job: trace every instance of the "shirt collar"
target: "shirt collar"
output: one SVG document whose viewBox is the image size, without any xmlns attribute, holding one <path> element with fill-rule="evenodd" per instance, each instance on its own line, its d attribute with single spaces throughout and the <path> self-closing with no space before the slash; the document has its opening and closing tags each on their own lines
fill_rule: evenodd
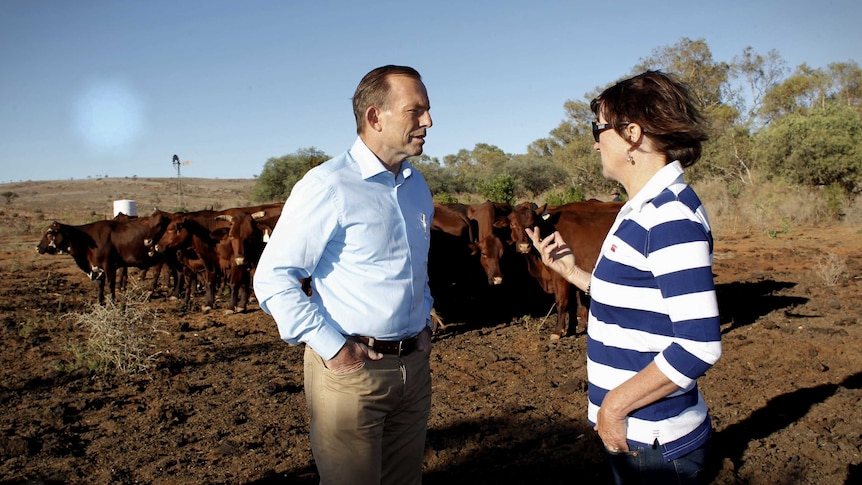
<svg viewBox="0 0 862 485">
<path fill-rule="evenodd" d="M 629 200 L 625 205 L 628 209 L 640 212 L 642 208 L 659 195 L 662 191 L 675 182 L 683 177 L 684 170 L 679 161 L 675 161 L 666 165 L 653 175 L 644 187 L 637 193 L 635 197 Z"/>
<path fill-rule="evenodd" d="M 382 164 L 378 158 L 367 146 L 362 140 L 361 137 L 357 137 L 349 152 L 353 159 L 357 161 L 360 169 L 360 173 L 363 179 L 368 179 L 388 171 L 388 169 Z M 401 177 L 405 178 L 409 178 L 412 173 L 413 169 L 412 165 L 405 159 L 401 164 L 401 169 L 396 179 Z"/>
</svg>

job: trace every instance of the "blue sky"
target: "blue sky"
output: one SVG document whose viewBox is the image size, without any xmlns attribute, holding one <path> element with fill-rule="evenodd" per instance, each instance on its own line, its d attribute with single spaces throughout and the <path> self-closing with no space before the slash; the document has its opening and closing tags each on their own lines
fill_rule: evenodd
<svg viewBox="0 0 862 485">
<path fill-rule="evenodd" d="M 172 155 L 191 163 L 180 168 L 184 177 L 251 178 L 260 173 L 267 159 L 314 146 L 333 157 L 348 148 L 356 136 L 350 100 L 358 80 L 370 69 L 385 64 L 406 64 L 419 69 L 429 90 L 434 125 L 429 131 L 424 153 L 439 158 L 482 142 L 495 145 L 509 153 L 524 153 L 531 142 L 546 135 L 564 119 L 563 104 L 623 76 L 657 47 L 673 46 L 683 37 L 706 40 L 716 61 L 730 61 L 748 45 L 762 55 L 775 48 L 791 68 L 804 62 L 817 69 L 833 62 L 862 61 L 862 3 L 858 0 L 756 0 L 632 2 L 464 0 L 359 2 L 330 0 L 238 1 L 231 0 L 129 1 L 3 0 L 0 11 L 0 182 L 98 177 L 175 177 Z"/>
</svg>

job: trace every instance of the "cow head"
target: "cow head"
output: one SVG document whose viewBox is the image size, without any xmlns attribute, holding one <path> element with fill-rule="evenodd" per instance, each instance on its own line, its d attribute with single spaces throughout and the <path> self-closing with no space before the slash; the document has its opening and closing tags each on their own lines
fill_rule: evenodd
<svg viewBox="0 0 862 485">
<path fill-rule="evenodd" d="M 149 216 L 141 220 L 148 228 L 147 232 L 144 239 L 144 245 L 151 248 L 162 236 L 170 223 L 173 215 L 169 213 L 158 210 L 156 210 Z"/>
<path fill-rule="evenodd" d="M 511 237 L 517 251 L 522 254 L 527 254 L 531 251 L 532 243 L 526 233 L 526 228 L 533 228 L 538 226 L 545 226 L 542 215 L 546 213 L 544 206 L 540 208 L 533 203 L 525 202 L 514 207 L 512 212 L 508 215 Z M 540 234 L 544 237 L 549 235 L 540 227 Z"/>
<path fill-rule="evenodd" d="M 502 271 L 500 262 L 503 255 L 504 246 L 501 240 L 492 234 L 479 240 L 475 244 L 480 254 L 480 261 L 487 276 L 489 285 L 500 285 L 503 281 Z"/>
<path fill-rule="evenodd" d="M 220 240 L 220 259 L 229 254 L 232 265 L 243 266 L 247 264 L 256 262 L 262 249 L 263 239 L 263 234 L 254 219 L 264 216 L 264 212 L 260 211 L 250 215 L 245 214 L 219 215 L 215 219 L 228 221 L 230 225 L 226 233 Z"/>
<path fill-rule="evenodd" d="M 157 253 L 163 253 L 170 249 L 179 248 L 188 244 L 190 236 L 190 234 L 186 227 L 187 221 L 186 217 L 182 215 L 175 215 L 167 225 L 164 232 L 158 241 L 152 246 L 152 250 Z"/>
<path fill-rule="evenodd" d="M 474 204 L 467 207 L 466 217 L 476 223 L 478 236 L 475 245 L 480 254 L 480 260 L 490 285 L 498 285 L 502 283 L 503 279 L 501 267 L 501 259 L 503 255 L 504 245 L 500 236 L 502 231 L 503 238 L 508 239 L 505 235 L 508 231 L 509 222 L 507 216 L 511 210 L 511 205 L 487 201 L 480 204 Z"/>
<path fill-rule="evenodd" d="M 63 254 L 69 252 L 69 243 L 62 230 L 61 223 L 54 221 L 47 230 L 36 247 L 37 252 L 40 254 Z"/>
</svg>

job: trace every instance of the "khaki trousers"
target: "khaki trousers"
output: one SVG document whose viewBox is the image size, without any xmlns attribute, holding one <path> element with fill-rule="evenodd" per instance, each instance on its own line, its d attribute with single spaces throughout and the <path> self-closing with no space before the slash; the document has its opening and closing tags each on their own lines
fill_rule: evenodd
<svg viewBox="0 0 862 485">
<path fill-rule="evenodd" d="M 322 485 L 339 485 L 420 484 L 428 419 L 431 407 L 431 383 L 429 354 L 417 350 L 404 357 L 385 355 L 380 361 L 366 361 L 362 369 L 346 374 L 335 374 L 327 369 L 322 358 L 307 345 L 304 356 L 305 391 L 310 419 L 310 437 L 313 454 Z"/>
</svg>

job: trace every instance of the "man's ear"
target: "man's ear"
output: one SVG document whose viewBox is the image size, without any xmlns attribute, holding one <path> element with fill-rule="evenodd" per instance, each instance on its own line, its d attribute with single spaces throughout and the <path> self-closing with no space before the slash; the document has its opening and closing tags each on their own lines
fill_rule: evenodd
<svg viewBox="0 0 862 485">
<path fill-rule="evenodd" d="M 378 132 L 382 130 L 380 123 L 380 110 L 375 106 L 369 106 L 366 110 L 365 114 L 365 118 L 366 122 L 370 128 Z"/>
</svg>

